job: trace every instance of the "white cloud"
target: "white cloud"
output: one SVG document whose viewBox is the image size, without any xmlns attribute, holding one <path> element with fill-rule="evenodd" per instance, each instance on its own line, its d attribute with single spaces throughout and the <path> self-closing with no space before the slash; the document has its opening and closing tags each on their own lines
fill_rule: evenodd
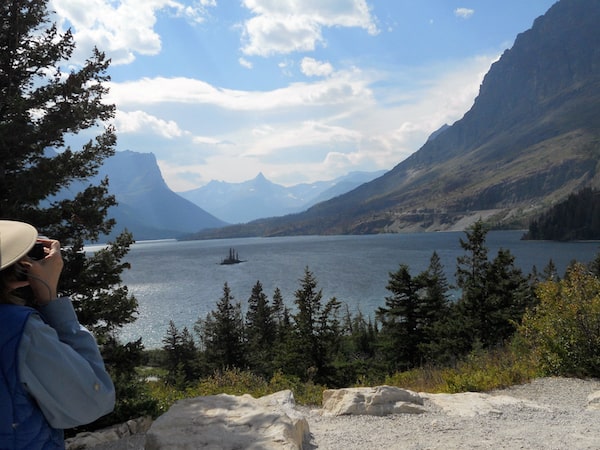
<svg viewBox="0 0 600 450">
<path fill-rule="evenodd" d="M 287 148 L 306 148 L 316 146 L 326 148 L 333 144 L 337 145 L 344 142 L 358 142 L 362 136 L 359 131 L 347 129 L 346 128 L 312 120 L 308 120 L 300 123 L 293 122 L 277 128 L 271 127 L 263 127 L 259 129 L 254 129 L 253 133 L 256 138 L 242 155 L 247 157 L 250 156 L 255 157 L 269 155 Z"/>
<path fill-rule="evenodd" d="M 354 103 L 369 101 L 372 93 L 368 87 L 369 80 L 359 71 L 337 72 L 328 78 L 314 83 L 294 83 L 289 86 L 269 91 L 244 91 L 218 88 L 199 80 L 181 77 L 175 78 L 144 78 L 136 81 L 120 83 L 109 83 L 110 90 L 106 101 L 120 105 L 154 105 L 163 103 L 200 105 L 204 104 L 213 105 L 224 109 L 240 111 L 263 111 L 294 107 L 319 106 Z"/>
<path fill-rule="evenodd" d="M 111 58 L 114 65 L 132 63 L 136 54 L 155 55 L 161 50 L 161 38 L 154 29 L 159 11 L 165 11 L 176 16 L 185 18 L 194 23 L 202 22 L 206 15 L 206 8 L 216 6 L 215 0 L 202 0 L 194 5 L 187 5 L 181 0 L 50 0 L 49 9 L 57 12 L 53 18 L 63 29 L 72 27 L 77 45 L 74 56 L 74 62 L 80 63 L 91 54 L 91 49 L 95 46 L 101 49 Z"/>
<path fill-rule="evenodd" d="M 418 149 L 432 132 L 445 123 L 452 124 L 470 108 L 493 58 L 481 57 L 457 62 L 452 67 L 447 62 L 400 73 L 369 73 L 357 70 L 333 72 L 329 77 L 309 83 L 292 83 L 285 87 L 268 91 L 227 90 L 196 80 L 184 78 L 155 78 L 126 83 L 112 83 L 109 101 L 116 103 L 118 110 L 119 145 L 133 150 L 154 152 L 164 172 L 163 176 L 173 190 L 191 189 L 214 179 L 225 179 L 230 182 L 246 181 L 262 171 L 270 180 L 287 185 L 301 182 L 331 179 L 354 170 L 390 169 Z M 399 82 L 395 87 L 389 81 L 400 79 L 419 80 L 408 86 Z"/>
<path fill-rule="evenodd" d="M 476 12 L 472 9 L 466 8 L 456 8 L 454 12 L 455 16 L 459 17 L 463 19 L 468 19 Z"/>
<path fill-rule="evenodd" d="M 339 0 L 334 2 L 317 0 L 243 0 L 242 4 L 252 12 L 255 16 L 244 23 L 244 38 L 245 44 L 241 50 L 246 54 L 251 55 L 270 56 L 276 54 L 286 54 L 298 51 L 303 52 L 315 50 L 317 44 L 325 45 L 322 33 L 323 27 L 356 27 L 365 29 L 369 34 L 375 34 L 379 32 L 374 19 L 365 0 Z"/>
<path fill-rule="evenodd" d="M 253 66 L 252 62 L 251 62 L 246 59 L 242 57 L 241 56 L 238 60 L 239 64 L 243 67 L 247 68 L 248 69 L 252 69 L 253 67 Z"/>
<path fill-rule="evenodd" d="M 115 118 L 115 125 L 118 133 L 138 133 L 143 130 L 146 134 L 149 131 L 157 135 L 167 139 L 172 139 L 183 136 L 185 132 L 179 128 L 176 122 L 162 120 L 143 111 L 138 110 L 131 112 L 117 111 Z"/>
<path fill-rule="evenodd" d="M 301 63 L 301 68 L 302 72 L 307 76 L 318 76 L 322 77 L 331 75 L 333 72 L 333 68 L 331 64 L 327 62 L 322 62 L 308 57 L 304 57 Z"/>
</svg>

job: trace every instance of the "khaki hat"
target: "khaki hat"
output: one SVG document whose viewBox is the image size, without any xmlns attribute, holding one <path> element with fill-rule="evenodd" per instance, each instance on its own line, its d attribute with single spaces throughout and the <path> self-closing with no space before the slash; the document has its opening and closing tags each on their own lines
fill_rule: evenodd
<svg viewBox="0 0 600 450">
<path fill-rule="evenodd" d="M 38 237 L 38 231 L 32 226 L 23 222 L 7 220 L 0 220 L 0 271 L 19 261 L 32 249 Z"/>
</svg>

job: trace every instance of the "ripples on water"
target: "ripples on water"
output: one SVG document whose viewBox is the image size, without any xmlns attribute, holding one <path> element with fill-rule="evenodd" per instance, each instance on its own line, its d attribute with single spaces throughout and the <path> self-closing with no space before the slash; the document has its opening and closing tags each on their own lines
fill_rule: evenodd
<svg viewBox="0 0 600 450">
<path fill-rule="evenodd" d="M 227 282 L 235 299 L 245 307 L 253 285 L 258 281 L 262 282 L 264 293 L 271 299 L 276 286 L 281 290 L 286 304 L 293 308 L 294 292 L 298 289 L 306 267 L 313 273 L 323 294 L 323 303 L 335 296 L 354 313 L 360 310 L 365 316 L 372 316 L 377 307 L 383 306 L 388 292 L 386 288 L 390 272 L 395 272 L 400 264 L 407 264 L 414 276 L 426 269 L 433 251 L 438 251 L 450 283 L 454 281 L 457 257 L 463 255 L 459 240 L 466 237 L 463 232 L 355 236 L 315 236 L 235 239 L 200 241 L 154 241 L 135 244 L 126 258 L 133 267 L 122 276 L 124 282 L 139 301 L 139 319 L 122 330 L 121 338 L 126 342 L 142 337 L 146 348 L 160 347 L 170 319 L 181 329 L 185 326 L 191 331 L 196 320 L 214 309 L 223 292 L 223 284 Z M 509 248 L 524 273 L 529 273 L 534 265 L 541 271 L 552 257 L 561 275 L 572 260 L 590 262 L 598 251 L 599 243 L 560 243 L 545 241 L 520 241 L 522 231 L 489 232 L 487 239 L 490 260 L 495 256 L 499 248 Z M 218 263 L 228 255 L 229 248 L 235 248 L 244 263 L 223 266 Z"/>
</svg>

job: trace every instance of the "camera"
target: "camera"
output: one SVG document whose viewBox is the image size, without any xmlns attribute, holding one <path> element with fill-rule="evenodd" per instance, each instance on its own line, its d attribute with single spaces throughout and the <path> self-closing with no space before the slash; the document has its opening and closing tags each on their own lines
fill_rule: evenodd
<svg viewBox="0 0 600 450">
<path fill-rule="evenodd" d="M 44 258 L 46 256 L 43 244 L 38 242 L 34 244 L 33 248 L 28 252 L 27 256 L 34 260 L 40 260 Z"/>
<path fill-rule="evenodd" d="M 46 255 L 43 243 L 35 243 L 31 250 L 26 255 L 33 260 L 39 260 L 43 259 Z M 19 268 L 17 270 L 17 280 L 22 281 L 26 281 L 28 277 L 27 271 Z"/>
</svg>

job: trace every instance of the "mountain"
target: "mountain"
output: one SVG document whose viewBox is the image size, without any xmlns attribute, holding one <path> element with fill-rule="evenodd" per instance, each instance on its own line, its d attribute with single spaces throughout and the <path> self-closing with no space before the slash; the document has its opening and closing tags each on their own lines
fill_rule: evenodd
<svg viewBox="0 0 600 450">
<path fill-rule="evenodd" d="M 232 226 L 210 233 L 200 233 L 194 237 L 207 237 L 245 235 L 336 234 L 450 230 L 460 229 L 480 217 L 500 226 L 525 226 L 529 218 L 583 188 L 599 186 L 600 119 L 600 0 L 561 0 L 535 21 L 532 28 L 518 35 L 512 48 L 505 51 L 485 76 L 472 108 L 456 123 L 441 130 L 413 154 L 384 175 L 345 194 L 314 206 L 305 212 L 274 219 L 255 221 L 244 227 Z"/>
<path fill-rule="evenodd" d="M 154 155 L 150 153 L 139 153 L 131 151 L 117 151 L 115 155 L 105 160 L 99 171 L 98 175 L 89 181 L 95 184 L 105 177 L 109 177 L 109 193 L 115 195 L 118 205 L 109 210 L 109 217 L 115 218 L 117 223 L 111 236 L 116 235 L 126 228 L 133 233 L 135 240 L 175 238 L 206 228 L 221 227 L 227 224 L 203 210 L 189 201 L 179 196 L 169 189 L 162 177 Z M 84 188 L 83 184 L 70 187 L 71 192 Z"/>
<path fill-rule="evenodd" d="M 260 218 L 279 216 L 302 211 L 319 202 L 329 199 L 347 192 L 366 182 L 370 181 L 384 173 L 384 171 L 377 172 L 354 172 L 331 181 L 321 181 L 309 184 L 305 183 L 287 187 L 272 182 L 266 179 L 262 173 L 252 180 L 240 183 L 229 183 L 221 181 L 212 181 L 203 187 L 179 193 L 180 195 L 214 215 L 230 223 L 244 223 Z"/>
</svg>

